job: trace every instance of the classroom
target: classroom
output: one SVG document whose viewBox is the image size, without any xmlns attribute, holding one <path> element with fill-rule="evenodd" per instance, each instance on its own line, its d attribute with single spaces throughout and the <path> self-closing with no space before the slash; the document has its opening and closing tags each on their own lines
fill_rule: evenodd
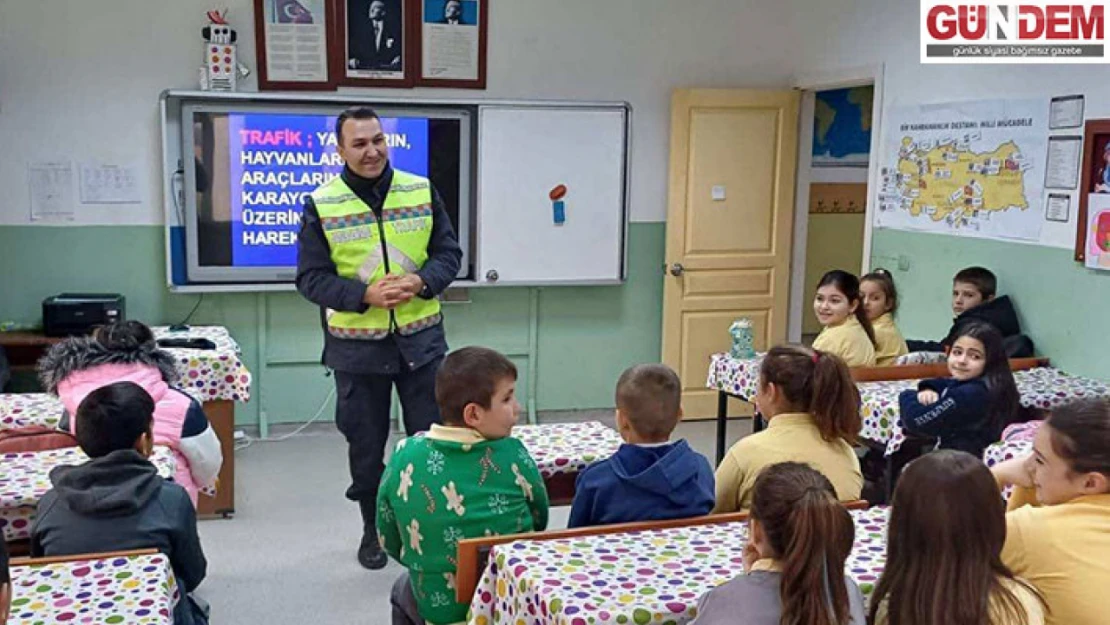
<svg viewBox="0 0 1110 625">
<path fill-rule="evenodd" d="M 1110 576 L 1110 334 L 1100 331 L 1110 304 L 1110 96 L 1104 5 L 855 0 L 605 0 L 232 0 L 216 5 L 192 0 L 0 1 L 0 206 L 0 625 L 40 623 L 552 623 L 1091 624 L 1105 622 L 1100 594 Z"/>
</svg>

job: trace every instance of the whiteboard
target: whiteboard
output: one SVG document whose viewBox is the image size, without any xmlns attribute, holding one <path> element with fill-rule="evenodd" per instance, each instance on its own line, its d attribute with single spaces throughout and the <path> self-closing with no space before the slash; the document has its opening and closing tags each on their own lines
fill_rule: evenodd
<svg viewBox="0 0 1110 625">
<path fill-rule="evenodd" d="M 627 224 L 627 175 L 629 112 L 628 105 L 564 106 L 509 105 L 497 106 L 483 105 L 479 112 L 476 282 L 486 285 L 587 284 L 617 284 L 625 279 L 625 244 Z M 561 184 L 567 191 L 562 199 L 565 221 L 557 224 L 555 203 L 549 194 Z"/>
</svg>

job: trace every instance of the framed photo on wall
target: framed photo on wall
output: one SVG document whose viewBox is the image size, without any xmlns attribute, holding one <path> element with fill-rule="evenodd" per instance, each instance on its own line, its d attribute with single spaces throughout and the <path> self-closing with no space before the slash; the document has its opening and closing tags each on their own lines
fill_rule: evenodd
<svg viewBox="0 0 1110 625">
<path fill-rule="evenodd" d="M 416 31 L 419 43 L 415 48 L 417 58 L 414 66 L 417 71 L 416 84 L 420 86 L 480 89 L 486 89 L 486 71 L 489 6 L 488 0 L 410 0 L 413 13 L 419 15 Z"/>
<path fill-rule="evenodd" d="M 329 54 L 329 40 L 334 34 L 334 6 L 332 0 L 254 0 L 254 15 L 257 58 L 258 84 L 260 90 L 335 90 L 335 76 L 330 67 Z"/>
<path fill-rule="evenodd" d="M 335 43 L 332 47 L 332 69 L 337 75 L 339 85 L 408 88 L 414 85 L 412 72 L 413 62 L 410 19 L 415 19 L 410 13 L 411 3 L 406 0 L 335 0 L 337 14 Z"/>
<path fill-rule="evenodd" d="M 1082 165 L 1082 179 L 1080 187 L 1076 229 L 1075 261 L 1089 261 L 1088 256 L 1105 256 L 1110 260 L 1110 248 L 1102 249 L 1110 244 L 1110 239 L 1105 232 L 1110 226 L 1110 217 L 1105 218 L 1101 216 L 1110 210 L 1110 119 L 1087 121 L 1085 125 Z"/>
</svg>

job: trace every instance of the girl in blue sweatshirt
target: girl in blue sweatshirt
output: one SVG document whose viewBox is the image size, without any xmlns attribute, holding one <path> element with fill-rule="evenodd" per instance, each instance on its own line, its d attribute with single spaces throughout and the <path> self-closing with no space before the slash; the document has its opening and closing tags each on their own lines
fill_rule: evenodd
<svg viewBox="0 0 1110 625">
<path fill-rule="evenodd" d="M 937 449 L 956 449 L 981 457 L 985 447 L 998 439 L 1003 428 L 1019 416 L 1019 396 L 1007 358 L 1000 333 L 989 324 L 975 323 L 964 328 L 952 345 L 947 362 L 951 377 L 922 380 L 916 390 L 903 391 L 899 397 L 901 421 L 904 430 L 911 435 L 938 438 Z"/>
</svg>

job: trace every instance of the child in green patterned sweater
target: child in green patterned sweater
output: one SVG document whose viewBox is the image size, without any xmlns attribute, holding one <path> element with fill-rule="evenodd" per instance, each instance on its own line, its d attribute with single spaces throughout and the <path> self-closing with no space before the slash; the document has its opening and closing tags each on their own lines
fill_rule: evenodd
<svg viewBox="0 0 1110 625">
<path fill-rule="evenodd" d="M 436 400 L 445 425 L 433 425 L 429 433 L 401 440 L 389 460 L 378 495 L 378 526 L 381 544 L 390 555 L 408 569 L 395 583 L 391 598 L 394 625 L 430 623 L 437 625 L 463 622 L 469 605 L 454 601 L 458 540 L 465 538 L 544 530 L 548 520 L 548 495 L 537 466 L 521 442 L 510 436 L 522 408 L 515 398 L 516 368 L 505 356 L 491 349 L 470 346 L 447 355 L 436 378 Z"/>
</svg>

